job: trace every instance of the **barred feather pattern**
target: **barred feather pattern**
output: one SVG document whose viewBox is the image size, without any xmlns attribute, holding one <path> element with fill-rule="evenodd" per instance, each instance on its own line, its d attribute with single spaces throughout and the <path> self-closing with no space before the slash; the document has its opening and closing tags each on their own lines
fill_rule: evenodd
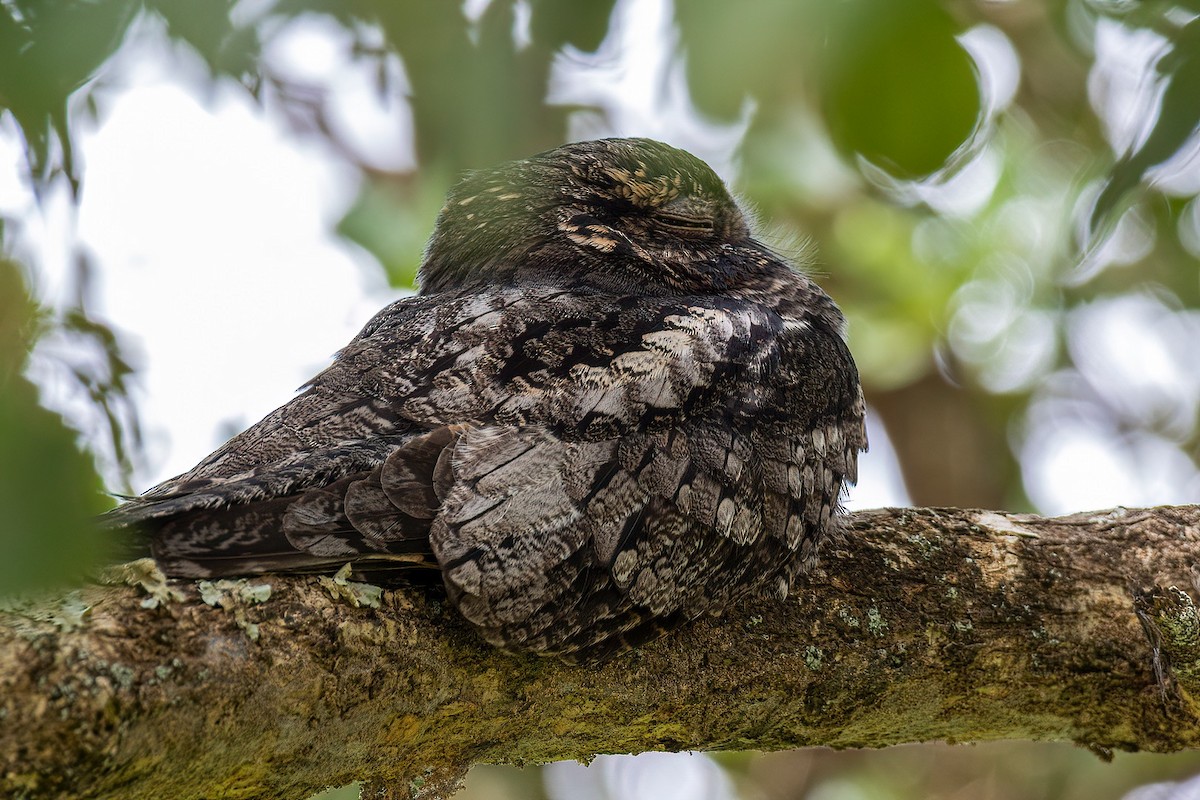
<svg viewBox="0 0 1200 800">
<path fill-rule="evenodd" d="M 168 574 L 193 577 L 336 569 L 349 561 L 366 576 L 442 582 L 451 601 L 487 641 L 504 648 L 590 661 L 633 646 L 702 614 L 715 613 L 751 592 L 781 592 L 814 561 L 865 443 L 861 390 L 836 307 L 818 287 L 748 236 L 735 205 L 710 170 L 688 154 L 648 140 L 605 140 L 574 145 L 467 179 L 449 199 L 426 257 L 422 293 L 384 308 L 303 392 L 195 467 L 108 514 L 109 526 L 139 530 Z M 447 240 L 467 207 L 495 224 L 490 249 L 460 234 Z M 712 231 L 677 229 L 680 197 L 688 220 L 713 221 Z M 544 183 L 556 191 L 515 207 L 499 195 L 535 196 Z M 463 272 L 463 254 L 494 252 L 497 260 L 476 255 L 478 269 Z M 659 228 L 653 215 L 673 203 Z"/>
</svg>

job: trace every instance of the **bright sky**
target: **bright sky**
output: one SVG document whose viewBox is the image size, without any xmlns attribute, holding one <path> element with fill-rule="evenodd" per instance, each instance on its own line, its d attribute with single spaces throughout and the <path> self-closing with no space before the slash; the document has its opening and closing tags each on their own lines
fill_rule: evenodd
<svg viewBox="0 0 1200 800">
<path fill-rule="evenodd" d="M 353 335 L 386 298 L 384 280 L 366 258 L 331 235 L 332 226 L 354 195 L 353 180 L 316 149 L 283 136 L 232 89 L 218 90 L 207 108 L 171 80 L 157 77 L 119 95 L 98 132 L 81 137 L 86 173 L 78 223 L 79 238 L 100 265 L 96 312 L 113 323 L 132 344 L 143 392 L 140 399 L 148 438 L 148 469 L 136 478 L 146 486 L 189 468 L 235 427 L 252 423 L 283 401 Z M 52 271 L 42 291 L 52 300 L 61 284 Z M 53 229 L 59 215 L 53 211 L 45 227 Z"/>
<path fill-rule="evenodd" d="M 165 81 L 146 84 L 119 97 L 100 131 L 84 140 L 87 170 L 79 223 L 79 235 L 104 267 L 100 311 L 136 338 L 144 356 L 145 413 L 149 431 L 169 437 L 170 447 L 152 447 L 153 482 L 182 471 L 213 449 L 219 428 L 245 427 L 278 405 L 355 333 L 387 296 L 384 280 L 368 259 L 330 234 L 332 227 L 353 198 L 354 180 L 314 146 L 308 146 L 280 133 L 234 89 L 219 90 L 207 109 L 177 85 Z"/>
</svg>

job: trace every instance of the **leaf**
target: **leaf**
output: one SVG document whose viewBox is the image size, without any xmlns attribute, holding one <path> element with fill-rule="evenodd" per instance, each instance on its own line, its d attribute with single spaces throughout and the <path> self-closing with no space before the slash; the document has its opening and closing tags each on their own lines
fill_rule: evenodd
<svg viewBox="0 0 1200 800">
<path fill-rule="evenodd" d="M 939 4 L 925 0 L 898 3 L 893 0 L 851 0 L 840 5 L 824 50 L 823 105 L 831 136 L 842 153 L 856 154 L 902 178 L 922 177 L 937 171 L 966 143 L 978 124 L 981 111 L 980 93 L 973 62 L 956 39 L 957 26 Z"/>
<path fill-rule="evenodd" d="M 679 30 L 691 96 L 703 113 L 725 120 L 733 120 L 743 113 L 748 94 L 754 97 L 763 113 L 771 114 L 774 107 L 794 100 L 803 89 L 806 70 L 811 63 L 810 54 L 823 37 L 818 34 L 827 16 L 822 5 L 792 0 L 758 0 L 752 3 L 733 3 L 722 0 L 689 0 L 675 5 L 675 20 Z"/>
<path fill-rule="evenodd" d="M 425 244 L 441 206 L 443 181 L 428 175 L 424 180 L 387 181 L 383 179 L 364 181 L 356 202 L 338 224 L 338 234 L 368 250 L 382 265 L 391 285 L 402 288 L 414 288 Z"/>
<path fill-rule="evenodd" d="M 609 30 L 609 22 L 616 0 L 589 0 L 589 2 L 566 5 L 545 0 L 535 0 L 532 4 L 532 34 L 535 42 L 555 52 L 567 43 L 583 51 L 592 52 L 598 48 Z"/>
<path fill-rule="evenodd" d="M 0 109 L 7 108 L 20 126 L 27 145 L 27 158 L 31 173 L 43 182 L 50 177 L 53 166 L 49 157 L 51 137 L 56 135 L 62 146 L 62 168 L 77 191 L 78 181 L 72 160 L 73 147 L 67 117 L 67 98 L 90 79 L 118 48 L 140 5 L 136 0 L 66 0 L 62 2 L 37 2 L 29 0 L 0 3 Z"/>
<path fill-rule="evenodd" d="M 260 47 L 257 30 L 253 27 L 237 27 L 232 16 L 235 3 L 231 0 L 208 0 L 202 3 L 191 0 L 154 0 L 148 4 L 167 22 L 169 35 L 190 44 L 205 61 L 213 75 L 227 74 L 235 78 L 245 80 L 256 74 L 260 57 Z"/>
<path fill-rule="evenodd" d="M 1157 68 L 1166 81 L 1157 118 L 1144 144 L 1121 157 L 1113 167 L 1094 205 L 1089 223 L 1090 232 L 1094 238 L 1097 233 L 1109 231 L 1116 223 L 1114 215 L 1125 196 L 1140 183 L 1148 170 L 1167 161 L 1178 152 L 1197 131 L 1200 126 L 1200 16 L 1171 34 L 1172 49 L 1159 60 Z"/>
<path fill-rule="evenodd" d="M 105 543 L 92 518 L 107 506 L 92 459 L 76 446 L 76 433 L 67 427 L 60 416 L 39 405 L 36 388 L 20 374 L 26 358 L 34 312 L 16 264 L 0 259 L 0 319 L 6 322 L 0 329 L 0 507 L 0 596 L 76 581 L 104 555 Z"/>
</svg>

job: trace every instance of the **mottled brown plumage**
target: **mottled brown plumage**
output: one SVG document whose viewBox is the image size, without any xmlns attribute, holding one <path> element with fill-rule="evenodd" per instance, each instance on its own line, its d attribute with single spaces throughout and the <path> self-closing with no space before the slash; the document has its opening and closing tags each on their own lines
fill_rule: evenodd
<svg viewBox="0 0 1200 800">
<path fill-rule="evenodd" d="M 295 398 L 187 472 L 110 513 L 110 525 L 140 529 L 167 574 L 192 577 L 336 569 L 346 563 L 372 576 L 441 576 L 451 600 L 488 641 L 503 647 L 583 658 L 602 657 L 756 591 L 782 591 L 814 559 L 865 442 L 861 391 L 837 307 L 818 287 L 752 238 L 743 215 L 711 169 L 685 152 L 642 138 L 582 142 L 467 176 L 451 193 L 430 241 L 421 273 L 421 294 L 389 305 Z"/>
</svg>

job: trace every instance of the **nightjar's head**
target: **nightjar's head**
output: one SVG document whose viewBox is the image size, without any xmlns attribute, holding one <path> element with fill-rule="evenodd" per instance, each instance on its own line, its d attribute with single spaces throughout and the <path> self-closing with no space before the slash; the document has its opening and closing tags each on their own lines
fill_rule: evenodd
<svg viewBox="0 0 1200 800">
<path fill-rule="evenodd" d="M 691 154 L 653 140 L 634 138 L 597 140 L 569 144 L 527 159 L 468 174 L 450 193 L 428 246 L 420 278 L 423 291 L 434 292 L 481 282 L 494 283 L 503 280 L 631 285 L 673 293 L 723 292 L 737 287 L 752 274 L 786 268 L 752 237 L 743 214 L 713 170 Z"/>
</svg>

